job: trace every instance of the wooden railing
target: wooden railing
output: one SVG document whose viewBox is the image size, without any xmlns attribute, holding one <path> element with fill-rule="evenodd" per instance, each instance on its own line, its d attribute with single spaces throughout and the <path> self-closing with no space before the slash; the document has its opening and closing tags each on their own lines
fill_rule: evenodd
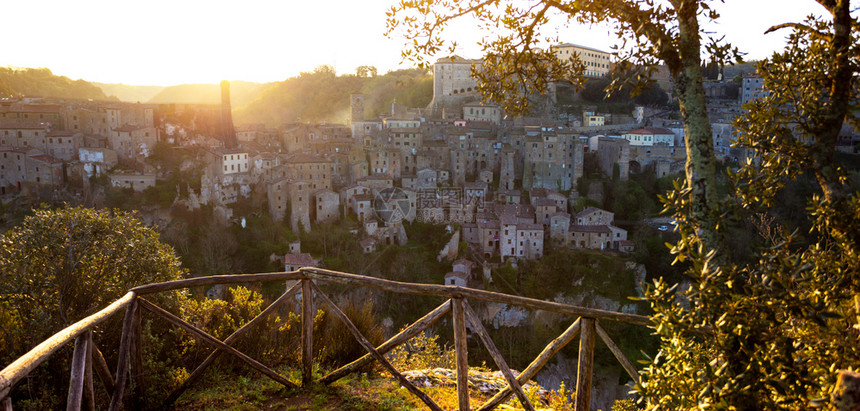
<svg viewBox="0 0 860 411">
<path fill-rule="evenodd" d="M 142 369 L 140 316 L 143 309 L 185 330 L 216 348 L 165 401 L 164 406 L 169 406 L 189 387 L 200 379 L 208 366 L 223 352 L 230 354 L 286 387 L 297 389 L 298 385 L 230 345 L 300 291 L 303 297 L 301 311 L 302 387 L 312 382 L 314 297 L 318 298 L 342 321 L 368 354 L 320 378 L 319 383 L 330 384 L 374 361 L 378 362 L 407 389 L 433 410 L 442 410 L 432 399 L 406 379 L 383 355 L 426 329 L 449 313 L 453 316 L 458 402 L 460 411 L 470 410 L 468 387 L 468 357 L 466 341 L 467 321 L 507 380 L 508 386 L 477 409 L 482 410 L 494 409 L 514 393 L 527 411 L 535 409 L 521 389 L 552 357 L 579 334 L 580 339 L 575 401 L 576 411 L 590 410 L 592 372 L 595 336 L 599 336 L 634 381 L 639 382 L 638 371 L 600 325 L 601 320 L 644 326 L 651 324 L 648 317 L 582 307 L 455 286 L 405 283 L 315 268 L 306 267 L 294 272 L 210 276 L 139 286 L 104 309 L 60 331 L 0 371 L 0 399 L 6 411 L 13 409 L 9 391 L 23 378 L 60 348 L 75 340 L 67 405 L 67 410 L 94 409 L 93 368 L 111 397 L 109 410 L 122 408 L 128 378 L 134 379 L 137 389 L 143 386 L 145 376 Z M 150 294 L 197 286 L 289 280 L 298 281 L 258 315 L 222 341 L 143 298 Z M 447 298 L 445 302 L 378 347 L 374 347 L 331 299 L 313 281 L 320 281 L 373 288 L 396 293 Z M 562 314 L 576 318 L 562 334 L 548 344 L 520 375 L 515 377 L 471 306 L 469 300 L 499 303 Z M 92 339 L 91 329 L 124 308 L 125 312 L 116 369 L 113 375 Z M 133 392 L 132 398 L 139 396 L 141 392 Z"/>
</svg>

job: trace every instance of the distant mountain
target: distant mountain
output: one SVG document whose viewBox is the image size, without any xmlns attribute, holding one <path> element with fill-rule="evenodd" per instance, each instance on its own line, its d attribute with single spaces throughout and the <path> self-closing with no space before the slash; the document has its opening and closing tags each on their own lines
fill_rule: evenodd
<svg viewBox="0 0 860 411">
<path fill-rule="evenodd" d="M 117 97 L 120 101 L 129 102 L 146 102 L 162 91 L 166 87 L 162 86 L 142 86 L 119 84 L 100 83 L 94 82 L 91 84 L 93 84 L 100 88 L 106 95 Z"/>
<path fill-rule="evenodd" d="M 193 103 L 216 104 L 220 103 L 221 99 L 221 95 L 220 84 L 184 84 L 175 86 L 165 87 L 146 102 L 151 103 Z M 230 81 L 231 106 L 234 108 L 239 108 L 258 98 L 267 89 L 277 83 L 259 83 L 240 81 Z"/>
<path fill-rule="evenodd" d="M 327 122 L 343 123 L 349 118 L 349 95 L 354 92 L 365 93 L 365 114 L 369 119 L 382 112 L 388 112 L 393 101 L 409 107 L 426 107 L 431 102 L 433 95 L 433 78 L 427 71 L 416 69 L 399 70 L 376 76 L 361 77 L 354 75 L 345 75 L 337 76 L 333 70 L 324 66 L 312 72 L 308 72 L 275 84 L 269 88 L 256 100 L 233 112 L 234 124 L 263 123 L 270 127 L 275 127 L 283 123 L 296 122 Z"/>
<path fill-rule="evenodd" d="M 108 96 L 98 87 L 84 80 L 72 80 L 64 76 L 56 76 L 48 68 L 16 68 L 0 67 L 0 97 L 12 97 L 17 96 L 68 99 L 78 99 L 109 100 Z"/>
</svg>

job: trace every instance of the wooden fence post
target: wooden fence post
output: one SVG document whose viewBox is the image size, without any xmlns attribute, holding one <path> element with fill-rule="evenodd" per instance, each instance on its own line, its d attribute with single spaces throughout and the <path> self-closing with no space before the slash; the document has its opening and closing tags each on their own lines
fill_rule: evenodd
<svg viewBox="0 0 860 411">
<path fill-rule="evenodd" d="M 473 332 L 477 334 L 484 344 L 485 347 L 490 354 L 500 371 L 508 382 L 509 386 L 517 396 L 525 411 L 534 411 L 534 407 L 526 396 L 520 384 L 508 366 L 504 358 L 498 350 L 495 344 L 487 332 L 478 316 L 474 311 L 468 302 L 464 301 L 463 305 L 469 321 L 472 326 Z"/>
<path fill-rule="evenodd" d="M 581 318 L 578 318 L 575 322 L 558 337 L 547 345 L 542 351 L 517 378 L 518 382 L 524 384 L 534 377 L 541 368 L 557 353 L 575 338 L 580 333 L 581 327 Z M 478 411 L 485 411 L 494 409 L 508 398 L 512 394 L 512 390 L 509 386 L 500 391 L 480 407 Z"/>
<path fill-rule="evenodd" d="M 595 321 L 595 330 L 599 336 L 603 341 L 636 384 L 640 383 L 640 377 L 637 370 L 634 365 L 624 354 L 620 348 L 611 338 L 608 334 L 601 326 L 599 321 Z"/>
<path fill-rule="evenodd" d="M 593 356 L 595 337 L 595 319 L 582 317 L 582 322 L 579 351 L 577 378 L 575 401 L 575 411 L 590 411 L 590 401 L 592 381 Z"/>
<path fill-rule="evenodd" d="M 83 397 L 84 403 L 84 408 L 89 411 L 94 411 L 95 409 L 94 382 L 93 384 L 93 356 L 94 346 L 92 338 L 92 330 L 86 331 L 87 348 L 84 387 Z"/>
<path fill-rule="evenodd" d="M 109 396 L 113 395 L 115 381 L 104 357 L 102 353 L 93 341 L 93 364 L 95 371 L 105 388 Z"/>
<path fill-rule="evenodd" d="M 109 409 L 111 411 L 118 411 L 122 406 L 124 393 L 128 371 L 129 354 L 132 336 L 134 315 L 135 311 L 139 309 L 138 298 L 134 296 L 132 302 L 128 304 L 123 322 L 117 365 L 117 370 L 115 376 L 114 390 Z"/>
<path fill-rule="evenodd" d="M 313 299 L 313 293 L 310 278 L 302 280 L 302 330 L 301 334 L 302 342 L 302 386 L 306 387 L 312 380 L 313 348 L 313 330 L 314 322 Z"/>
<path fill-rule="evenodd" d="M 315 284 L 311 283 L 313 288 L 320 300 L 330 308 L 330 312 L 339 318 L 360 345 L 380 363 L 395 378 L 400 382 L 400 384 L 424 402 L 432 411 L 442 411 L 442 409 L 425 393 L 416 387 L 397 370 L 383 355 L 379 353 L 371 343 L 362 335 L 360 331 L 335 303 L 329 299 L 327 295 L 320 290 Z"/>
<path fill-rule="evenodd" d="M 452 298 L 453 320 L 454 336 L 455 344 L 458 402 L 460 411 L 470 411 L 469 400 L 468 373 L 469 369 L 467 348 L 466 333 L 465 312 L 462 298 Z"/>
<path fill-rule="evenodd" d="M 71 367 L 71 374 L 66 411 L 81 411 L 81 406 L 85 379 L 87 356 L 87 341 L 86 332 L 79 335 L 75 341 L 74 352 Z"/>
<path fill-rule="evenodd" d="M 144 378 L 144 373 L 142 369 L 142 351 L 141 328 L 141 309 L 136 309 L 133 317 L 131 342 L 129 356 L 130 354 L 130 374 L 134 387 L 131 398 L 134 409 L 143 409 L 142 401 L 143 395 Z"/>
</svg>

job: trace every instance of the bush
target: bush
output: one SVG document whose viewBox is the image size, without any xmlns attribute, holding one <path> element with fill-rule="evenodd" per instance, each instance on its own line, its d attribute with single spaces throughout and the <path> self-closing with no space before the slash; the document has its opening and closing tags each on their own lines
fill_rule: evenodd
<svg viewBox="0 0 860 411">
<path fill-rule="evenodd" d="M 320 364 L 341 366 L 355 360 L 367 353 L 358 342 L 343 322 L 328 310 L 324 310 L 324 314 L 320 322 L 314 326 L 314 343 L 315 357 Z M 349 298 L 340 308 L 366 339 L 374 346 L 380 345 L 384 340 L 382 329 L 374 312 L 373 299 L 367 299 L 360 303 L 354 298 Z"/>
<path fill-rule="evenodd" d="M 417 335 L 405 343 L 398 346 L 391 350 L 386 356 L 396 370 L 416 370 L 421 369 L 444 368 L 451 369 L 456 368 L 456 357 L 454 349 L 447 346 L 441 346 L 438 342 L 439 336 L 426 331 Z"/>
</svg>

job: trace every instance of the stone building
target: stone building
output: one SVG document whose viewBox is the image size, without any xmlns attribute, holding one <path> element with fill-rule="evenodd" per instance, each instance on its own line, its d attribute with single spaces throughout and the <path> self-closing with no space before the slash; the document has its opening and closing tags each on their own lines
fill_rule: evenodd
<svg viewBox="0 0 860 411">
<path fill-rule="evenodd" d="M 121 127 L 111 128 L 109 139 L 110 147 L 116 150 L 119 160 L 140 161 L 149 156 L 154 148 L 157 138 L 157 131 L 154 127 L 130 125 L 126 125 Z"/>
<path fill-rule="evenodd" d="M 619 138 L 601 137 L 599 140 L 599 147 L 597 152 L 598 162 L 602 172 L 607 176 L 614 177 L 615 169 L 617 167 L 620 180 L 625 182 L 629 176 L 630 154 L 630 144 L 627 140 Z"/>
<path fill-rule="evenodd" d="M 310 218 L 310 208 L 312 193 L 312 189 L 309 183 L 300 181 L 290 181 L 287 185 L 287 189 L 289 194 L 290 206 L 290 224 L 293 232 L 298 233 L 302 228 L 306 231 L 310 231 L 311 227 Z"/>
<path fill-rule="evenodd" d="M 430 106 L 435 116 L 440 117 L 444 109 L 457 113 L 464 102 L 478 99 L 477 80 L 472 77 L 471 72 L 473 65 L 480 69 L 483 61 L 466 59 L 458 56 L 438 58 L 433 67 L 434 91 L 433 99 Z"/>
<path fill-rule="evenodd" d="M 113 173 L 109 174 L 109 180 L 112 187 L 123 188 L 130 188 L 135 191 L 141 192 L 150 187 L 155 187 L 156 183 L 156 178 L 155 174 L 127 172 L 120 172 L 118 173 Z"/>
<path fill-rule="evenodd" d="M 577 135 L 563 130 L 545 127 L 539 136 L 526 136 L 524 151 L 523 188 L 528 190 L 534 187 L 539 187 L 551 189 L 568 190 L 575 186 L 576 182 L 582 175 L 583 169 L 583 146 Z"/>
<path fill-rule="evenodd" d="M 549 224 L 550 238 L 557 240 L 563 243 L 566 241 L 570 227 L 571 215 L 565 212 L 557 212 L 549 217 Z"/>
<path fill-rule="evenodd" d="M 287 158 L 285 162 L 290 177 L 293 181 L 306 183 L 311 190 L 318 190 L 322 189 L 329 190 L 332 188 L 332 164 L 330 160 L 318 156 L 302 154 L 296 154 Z"/>
<path fill-rule="evenodd" d="M 219 174 L 224 176 L 242 173 L 248 173 L 250 170 L 251 163 L 248 152 L 238 149 L 231 149 L 223 148 L 215 151 L 215 153 L 217 160 L 215 163 Z"/>
<path fill-rule="evenodd" d="M 576 214 L 574 218 L 574 223 L 578 225 L 610 225 L 614 220 L 614 213 L 594 207 L 587 207 L 587 208 Z"/>
<path fill-rule="evenodd" d="M 515 190 L 515 158 L 516 150 L 509 146 L 505 146 L 502 150 L 502 154 L 499 185 L 499 190 Z"/>
<path fill-rule="evenodd" d="M 314 221 L 317 223 L 328 223 L 338 220 L 340 213 L 340 199 L 338 194 L 330 190 L 317 190 L 313 195 L 314 199 Z"/>
<path fill-rule="evenodd" d="M 318 261 L 314 259 L 309 253 L 302 253 L 298 252 L 296 253 L 285 254 L 284 259 L 285 271 L 289 272 L 296 271 L 300 268 L 305 267 L 319 267 Z"/>
<path fill-rule="evenodd" d="M 0 146 L 6 146 L 19 147 L 27 149 L 31 148 L 35 148 L 44 150 L 46 142 L 45 137 L 48 133 L 50 129 L 47 125 L 42 124 L 17 121 L 5 121 L 0 123 Z"/>
<path fill-rule="evenodd" d="M 289 196 L 289 192 L 288 188 L 290 180 L 286 178 L 267 183 L 267 194 L 269 213 L 274 222 L 278 222 L 283 220 L 286 214 Z"/>
<path fill-rule="evenodd" d="M 549 48 L 559 60 L 567 61 L 574 57 L 579 59 L 585 66 L 585 70 L 583 74 L 587 77 L 604 77 L 608 75 L 611 70 L 612 65 L 610 53 L 595 48 L 569 43 L 562 43 Z"/>
<path fill-rule="evenodd" d="M 497 125 L 501 124 L 502 115 L 502 111 L 500 107 L 495 105 L 486 105 L 480 102 L 471 102 L 463 105 L 463 119 L 469 121 L 485 121 Z"/>
<path fill-rule="evenodd" d="M 117 164 L 117 156 L 115 151 L 107 148 L 78 148 L 78 161 L 83 164 L 84 171 L 88 177 L 96 176 L 102 174 Z"/>
<path fill-rule="evenodd" d="M 78 133 L 74 133 L 67 131 L 52 131 L 47 134 L 46 138 L 45 153 L 66 162 L 75 160 L 78 154 L 78 150 L 81 145 L 83 135 Z"/>
<path fill-rule="evenodd" d="M 665 128 L 651 127 L 650 128 L 636 129 L 622 135 L 623 138 L 630 142 L 631 146 L 675 146 L 675 134 L 670 130 Z"/>
</svg>

